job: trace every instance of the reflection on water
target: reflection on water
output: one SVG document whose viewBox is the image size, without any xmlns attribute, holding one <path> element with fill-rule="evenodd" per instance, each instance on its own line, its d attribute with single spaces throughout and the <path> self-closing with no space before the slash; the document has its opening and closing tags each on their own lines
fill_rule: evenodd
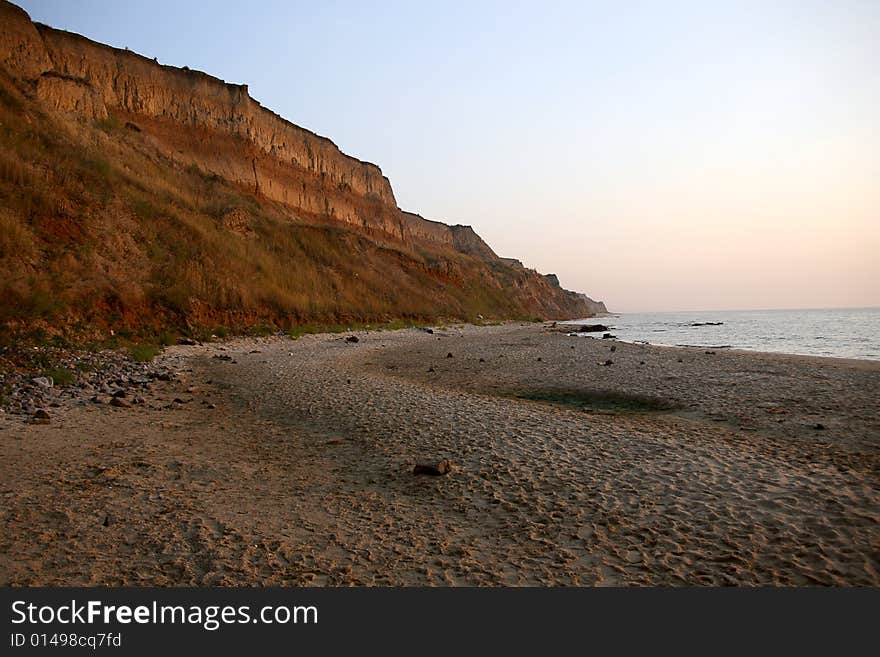
<svg viewBox="0 0 880 657">
<path fill-rule="evenodd" d="M 679 312 L 671 313 L 640 313 L 613 315 L 600 320 L 579 320 L 585 322 L 601 322 L 611 327 L 611 332 L 619 339 L 625 341 L 677 346 L 695 346 L 711 348 L 733 348 L 782 353 L 880 360 L 880 308 L 850 309 Z"/>
</svg>

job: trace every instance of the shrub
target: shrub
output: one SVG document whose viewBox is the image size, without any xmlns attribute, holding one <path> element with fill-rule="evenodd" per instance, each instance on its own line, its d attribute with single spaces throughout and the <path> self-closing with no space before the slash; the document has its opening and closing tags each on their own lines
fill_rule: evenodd
<svg viewBox="0 0 880 657">
<path fill-rule="evenodd" d="M 138 362 L 148 362 L 161 352 L 161 348 L 159 346 L 151 344 L 136 344 L 128 347 L 129 353 L 132 359 Z"/>
<path fill-rule="evenodd" d="M 67 386 L 74 382 L 75 376 L 71 370 L 61 367 L 52 367 L 44 370 L 42 376 L 51 378 L 55 385 L 62 386 Z"/>
</svg>

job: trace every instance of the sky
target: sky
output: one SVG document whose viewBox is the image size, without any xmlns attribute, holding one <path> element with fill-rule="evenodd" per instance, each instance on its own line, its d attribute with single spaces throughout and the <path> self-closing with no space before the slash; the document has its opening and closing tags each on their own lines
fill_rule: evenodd
<svg viewBox="0 0 880 657">
<path fill-rule="evenodd" d="M 880 3 L 875 0 L 543 2 L 423 1 L 414 2 L 214 1 L 18 0 L 33 19 L 175 65 L 202 70 L 230 82 L 248 84 L 253 98 L 295 123 L 332 139 L 344 152 L 379 165 L 390 180 L 400 207 L 446 223 L 471 225 L 497 253 L 544 272 L 557 273 L 564 287 L 584 292 L 617 312 L 880 306 Z"/>
</svg>

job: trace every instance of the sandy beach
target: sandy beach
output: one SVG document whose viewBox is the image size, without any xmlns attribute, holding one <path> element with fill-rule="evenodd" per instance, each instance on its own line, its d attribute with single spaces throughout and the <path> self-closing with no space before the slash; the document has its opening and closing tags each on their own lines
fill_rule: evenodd
<svg viewBox="0 0 880 657">
<path fill-rule="evenodd" d="M 657 347 L 569 336 L 540 323 L 328 335 L 252 338 L 169 348 L 157 359 L 178 376 L 143 389 L 144 403 L 124 409 L 74 398 L 53 409 L 49 424 L 31 424 L 12 414 L 0 415 L 0 585 L 770 585 L 880 585 L 880 363 Z M 445 477 L 415 476 L 415 463 L 451 461 Z"/>
</svg>

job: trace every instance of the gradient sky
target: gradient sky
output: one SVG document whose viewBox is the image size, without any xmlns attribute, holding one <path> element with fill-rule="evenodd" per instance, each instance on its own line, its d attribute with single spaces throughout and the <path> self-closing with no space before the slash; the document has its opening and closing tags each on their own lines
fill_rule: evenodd
<svg viewBox="0 0 880 657">
<path fill-rule="evenodd" d="M 176 65 L 199 69 L 235 83 L 248 83 L 252 97 L 290 120 L 334 140 L 346 153 L 379 164 L 391 181 L 400 207 L 446 223 L 470 224 L 498 252 L 544 272 L 556 272 L 565 287 L 588 293 L 617 311 L 880 306 L 880 4 L 877 0 L 681 2 L 358 2 L 220 1 L 18 0 L 33 19 Z"/>
</svg>

